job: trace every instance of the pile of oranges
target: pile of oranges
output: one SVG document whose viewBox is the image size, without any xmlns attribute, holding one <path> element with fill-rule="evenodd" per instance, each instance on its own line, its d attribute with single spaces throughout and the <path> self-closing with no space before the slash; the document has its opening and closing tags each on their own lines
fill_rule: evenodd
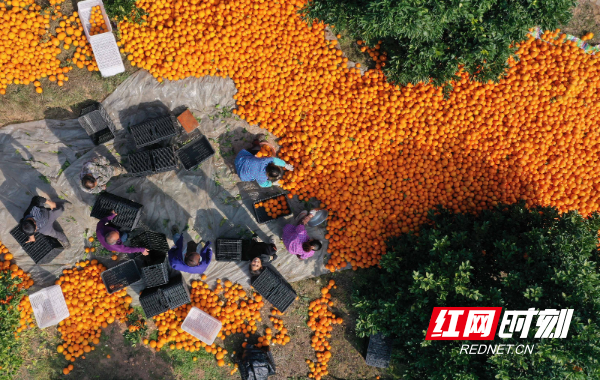
<svg viewBox="0 0 600 380">
<path fill-rule="evenodd" d="M 275 155 L 272 147 L 266 144 L 262 144 L 260 151 L 256 153 L 256 157 L 260 158 L 265 157 L 274 157 Z"/>
<path fill-rule="evenodd" d="M 218 366 L 224 366 L 227 351 L 213 343 L 209 345 L 183 331 L 181 326 L 192 307 L 196 307 L 221 321 L 223 326 L 217 337 L 223 339 L 232 334 L 240 333 L 248 337 L 257 330 L 257 322 L 261 322 L 260 310 L 264 305 L 261 295 L 256 294 L 252 295 L 243 290 L 241 284 L 233 284 L 230 280 L 225 281 L 217 280 L 217 287 L 213 290 L 204 282 L 206 275 L 202 275 L 201 281 L 192 281 L 190 295 L 192 303 L 153 317 L 158 330 L 158 340 L 147 340 L 143 342 L 159 352 L 166 344 L 171 349 L 182 349 L 186 351 L 193 352 L 203 349 L 207 352 L 215 355 Z"/>
<path fill-rule="evenodd" d="M 283 345 L 285 345 L 290 342 L 291 338 L 288 334 L 288 330 L 284 325 L 283 320 L 277 317 L 282 317 L 284 313 L 275 308 L 270 311 L 272 315 L 268 318 L 273 324 L 274 329 L 280 332 L 274 336 L 273 343 Z M 271 329 L 266 329 L 265 331 L 268 337 L 271 333 Z"/>
<path fill-rule="evenodd" d="M 0 276 L 10 275 L 13 280 L 17 276 L 21 281 L 14 286 L 14 289 L 6 289 L 7 298 L 0 300 L 0 304 L 9 304 L 22 290 L 31 288 L 30 287 L 35 283 L 31 278 L 30 274 L 26 273 L 15 264 L 10 261 L 14 259 L 14 257 L 7 247 L 0 241 L 0 254 L 2 258 L 0 262 Z M 20 302 L 23 303 L 26 297 L 23 297 Z M 21 325 L 25 325 L 27 323 L 21 323 Z"/>
<path fill-rule="evenodd" d="M 90 29 L 89 33 L 91 36 L 99 34 L 109 32 L 103 16 L 100 6 L 94 6 L 91 11 L 90 18 Z"/>
<path fill-rule="evenodd" d="M 284 195 L 281 195 L 274 198 L 269 199 L 265 201 L 259 202 L 253 206 L 257 209 L 264 208 L 264 210 L 269 217 L 275 219 L 281 216 L 289 215 L 291 213 Z"/>
<path fill-rule="evenodd" d="M 311 346 L 316 351 L 317 361 L 306 360 L 310 370 L 308 377 L 319 380 L 328 374 L 328 363 L 331 358 L 331 347 L 327 339 L 331 337 L 331 333 L 334 324 L 340 324 L 343 322 L 342 318 L 337 317 L 327 308 L 333 306 L 331 299 L 330 289 L 335 288 L 335 280 L 330 280 L 327 286 L 321 289 L 322 297 L 309 303 L 309 318 L 307 324 L 311 330 L 315 332 L 311 340 Z"/>
<path fill-rule="evenodd" d="M 508 75 L 497 84 L 470 82 L 463 72 L 446 99 L 441 89 L 422 83 L 402 87 L 389 84 L 381 70 L 387 59 L 376 47 L 366 49 L 378 66 L 362 75 L 357 68 L 350 68 L 336 42 L 325 40 L 323 23 L 306 24 L 298 13 L 305 1 L 297 0 L 276 3 L 257 0 L 214 1 L 195 4 L 182 2 L 170 3 L 141 0 L 136 3 L 148 13 L 146 24 L 121 23 L 122 46 L 132 64 L 146 69 L 160 81 L 214 75 L 233 78 L 238 89 L 236 114 L 253 124 L 258 124 L 281 139 L 279 156 L 297 168 L 286 175 L 283 187 L 292 193 L 321 200 L 330 212 L 328 270 L 351 266 L 355 269 L 377 265 L 384 251 L 386 238 L 418 229 L 426 220 L 426 211 L 439 204 L 456 212 L 478 212 L 497 203 L 526 199 L 528 204 L 554 205 L 561 211 L 576 209 L 585 215 L 600 208 L 599 173 L 594 171 L 600 152 L 597 127 L 600 120 L 600 92 L 599 57 L 587 55 L 557 32 L 546 32 L 539 41 L 532 37 L 519 44 L 519 62 L 511 60 Z"/>
<path fill-rule="evenodd" d="M 55 283 L 61 287 L 70 313 L 70 317 L 60 322 L 58 329 L 64 342 L 57 347 L 57 352 L 62 353 L 67 361 L 73 362 L 80 357 L 85 359 L 85 354 L 95 349 L 94 345 L 98 345 L 101 334 L 101 329 L 116 321 L 125 322 L 128 316 L 133 310 L 130 306 L 132 298 L 128 296 L 125 289 L 116 292 L 110 295 L 107 292 L 100 275 L 106 268 L 96 260 L 86 260 L 76 264 L 74 268 L 63 270 L 63 274 Z M 64 374 L 68 374 L 74 367 L 68 366 L 62 370 Z"/>
</svg>

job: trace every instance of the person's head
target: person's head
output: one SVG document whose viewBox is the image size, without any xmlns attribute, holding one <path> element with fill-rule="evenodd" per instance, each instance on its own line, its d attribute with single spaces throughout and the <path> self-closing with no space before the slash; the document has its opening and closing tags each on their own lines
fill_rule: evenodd
<svg viewBox="0 0 600 380">
<path fill-rule="evenodd" d="M 82 177 L 81 181 L 83 186 L 88 189 L 93 189 L 95 188 L 97 184 L 97 180 L 90 174 L 86 174 L 86 175 Z"/>
<path fill-rule="evenodd" d="M 19 225 L 22 232 L 27 235 L 32 235 L 34 234 L 36 230 L 36 226 L 35 222 L 32 218 L 29 218 L 21 220 L 20 225 Z"/>
<path fill-rule="evenodd" d="M 269 163 L 266 169 L 266 173 L 270 181 L 275 181 L 280 180 L 283 176 L 283 169 L 280 167 L 272 163 Z"/>
<path fill-rule="evenodd" d="M 191 267 L 195 267 L 199 265 L 201 257 L 199 253 L 195 252 L 190 252 L 186 253 L 184 261 L 187 266 Z"/>
<path fill-rule="evenodd" d="M 120 235 L 118 231 L 114 231 L 114 230 L 106 234 L 105 237 L 106 242 L 110 245 L 115 245 L 119 239 L 120 237 Z"/>
<path fill-rule="evenodd" d="M 251 276 L 256 276 L 260 274 L 262 272 L 263 268 L 262 262 L 260 258 L 256 257 L 251 261 L 249 267 Z"/>
<path fill-rule="evenodd" d="M 315 239 L 312 239 L 302 244 L 302 247 L 305 252 L 316 251 L 317 251 L 322 248 L 322 244 L 319 240 Z"/>
</svg>

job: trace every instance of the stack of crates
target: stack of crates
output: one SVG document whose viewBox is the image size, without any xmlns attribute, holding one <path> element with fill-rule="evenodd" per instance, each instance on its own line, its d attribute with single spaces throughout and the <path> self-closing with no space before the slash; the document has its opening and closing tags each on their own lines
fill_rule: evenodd
<svg viewBox="0 0 600 380">
<path fill-rule="evenodd" d="M 111 215 L 113 209 L 118 215 L 110 222 L 125 231 L 132 231 L 137 225 L 141 216 L 143 205 L 129 200 L 125 198 L 106 192 L 101 192 L 98 196 L 92 209 L 91 216 L 100 219 Z"/>
<path fill-rule="evenodd" d="M 30 237 L 22 232 L 19 226 L 17 226 L 11 230 L 10 233 L 36 264 L 48 264 L 61 253 L 64 249 L 60 242 L 55 238 L 37 233 L 34 234 L 35 242 L 29 243 L 25 243 Z"/>
<path fill-rule="evenodd" d="M 242 257 L 242 248 L 243 240 L 239 239 L 220 239 L 222 238 L 216 240 L 216 248 L 215 259 L 218 261 L 230 261 L 237 262 L 241 261 Z"/>
<path fill-rule="evenodd" d="M 144 265 L 141 269 L 143 278 L 147 288 L 156 287 L 167 283 L 169 278 L 169 265 L 167 253 L 169 249 L 165 234 L 149 231 L 145 231 L 131 239 L 130 245 L 136 247 L 143 247 L 150 251 L 148 256 L 142 256 Z"/>
<path fill-rule="evenodd" d="M 296 293 L 291 286 L 274 268 L 267 266 L 257 278 L 252 283 L 252 285 L 256 291 L 260 294 L 276 308 L 283 313 L 292 304 L 297 297 Z"/>
<path fill-rule="evenodd" d="M 366 357 L 366 364 L 370 366 L 381 368 L 387 368 L 390 362 L 392 353 L 392 347 L 393 341 L 391 337 L 387 337 L 380 333 L 370 336 Z"/>
<path fill-rule="evenodd" d="M 171 115 L 160 117 L 160 118 L 149 120 L 131 127 L 130 130 L 134 138 L 135 144 L 138 149 L 147 146 L 155 144 L 161 141 L 177 135 L 178 123 L 177 119 Z"/>
<path fill-rule="evenodd" d="M 149 318 L 173 309 L 191 302 L 189 291 L 181 276 L 177 276 L 169 281 L 169 283 L 156 288 L 146 289 L 139 295 L 140 303 L 147 318 Z"/>
<path fill-rule="evenodd" d="M 198 138 L 180 148 L 177 152 L 177 156 L 186 170 L 190 170 L 203 162 L 215 154 L 215 151 L 205 135 Z"/>
<path fill-rule="evenodd" d="M 82 110 L 78 119 L 79 122 L 95 145 L 99 145 L 107 142 L 113 139 L 116 129 L 109 115 L 100 104 L 96 104 L 82 109 Z"/>
</svg>

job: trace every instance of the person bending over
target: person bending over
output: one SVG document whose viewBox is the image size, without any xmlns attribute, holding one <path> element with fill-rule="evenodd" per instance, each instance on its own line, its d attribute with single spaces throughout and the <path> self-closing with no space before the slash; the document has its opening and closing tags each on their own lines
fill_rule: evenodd
<svg viewBox="0 0 600 380">
<path fill-rule="evenodd" d="M 57 203 L 46 199 L 40 196 L 34 196 L 24 215 L 19 224 L 20 230 L 30 238 L 25 243 L 30 243 L 35 242 L 35 238 L 34 234 L 37 233 L 55 238 L 62 244 L 64 248 L 69 248 L 70 244 L 66 236 L 63 232 L 56 230 L 53 225 L 56 220 L 61 216 L 64 211 L 64 203 Z"/>
<path fill-rule="evenodd" d="M 259 242 L 256 233 L 252 238 L 249 248 L 242 252 L 242 261 L 250 261 L 249 268 L 251 277 L 256 277 L 261 273 L 265 265 L 277 259 L 277 248 L 275 244 L 271 243 Z"/>
<path fill-rule="evenodd" d="M 125 169 L 119 165 L 112 165 L 106 157 L 95 157 L 84 164 L 80 173 L 81 188 L 84 192 L 91 193 L 98 193 L 101 191 L 106 189 L 106 185 L 112 177 L 125 173 Z"/>
<path fill-rule="evenodd" d="M 117 215 L 116 211 L 112 211 L 112 214 L 100 220 L 97 225 L 96 234 L 98 240 L 104 248 L 110 251 L 132 254 L 138 252 L 148 256 L 149 252 L 146 248 L 140 247 L 129 247 L 124 245 L 128 238 L 128 234 L 120 232 L 120 230 L 109 224 Z"/>
<path fill-rule="evenodd" d="M 283 229 L 283 243 L 287 250 L 292 254 L 296 255 L 300 259 L 306 259 L 312 257 L 315 251 L 317 251 L 322 248 L 322 243 L 316 239 L 311 239 L 308 235 L 305 226 L 310 220 L 314 216 L 314 212 L 309 213 L 306 211 L 302 211 L 296 218 L 294 224 L 287 224 Z"/>
<path fill-rule="evenodd" d="M 260 134 L 254 143 L 256 148 L 248 150 L 241 150 L 236 157 L 235 162 L 236 171 L 242 181 L 247 182 L 256 181 L 262 187 L 270 187 L 274 185 L 278 185 L 278 181 L 283 177 L 284 172 L 283 168 L 290 171 L 294 170 L 293 166 L 278 158 L 274 157 L 264 157 L 260 158 L 255 156 L 259 149 L 256 149 L 262 139 Z"/>
<path fill-rule="evenodd" d="M 212 259 L 212 250 L 210 247 L 210 242 L 206 243 L 201 251 L 198 252 L 199 245 L 193 241 L 189 241 L 185 246 L 183 243 L 183 234 L 178 231 L 177 227 L 174 226 L 172 229 L 174 245 L 168 252 L 169 262 L 172 268 L 179 271 L 195 274 L 200 274 L 204 273 L 210 264 Z"/>
</svg>

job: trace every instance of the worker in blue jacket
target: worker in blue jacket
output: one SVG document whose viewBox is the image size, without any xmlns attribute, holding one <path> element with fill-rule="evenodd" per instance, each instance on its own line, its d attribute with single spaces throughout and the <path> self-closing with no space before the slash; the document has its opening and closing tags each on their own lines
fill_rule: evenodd
<svg viewBox="0 0 600 380">
<path fill-rule="evenodd" d="M 260 187 L 269 187 L 279 185 L 279 180 L 283 178 L 284 168 L 290 171 L 294 170 L 293 166 L 278 158 L 274 157 L 255 157 L 260 150 L 260 144 L 266 142 L 264 134 L 259 134 L 253 142 L 253 146 L 250 150 L 243 149 L 237 155 L 235 161 L 235 167 L 238 175 L 243 182 L 247 182 L 256 181 Z"/>
<path fill-rule="evenodd" d="M 188 242 L 184 247 L 183 240 L 183 234 L 178 232 L 177 228 L 175 226 L 172 230 L 175 244 L 168 252 L 169 262 L 172 268 L 179 271 L 195 274 L 200 274 L 204 273 L 210 264 L 212 259 L 212 250 L 210 247 L 211 242 L 207 242 L 202 250 L 198 253 L 198 249 L 199 245 L 193 241 Z"/>
</svg>

